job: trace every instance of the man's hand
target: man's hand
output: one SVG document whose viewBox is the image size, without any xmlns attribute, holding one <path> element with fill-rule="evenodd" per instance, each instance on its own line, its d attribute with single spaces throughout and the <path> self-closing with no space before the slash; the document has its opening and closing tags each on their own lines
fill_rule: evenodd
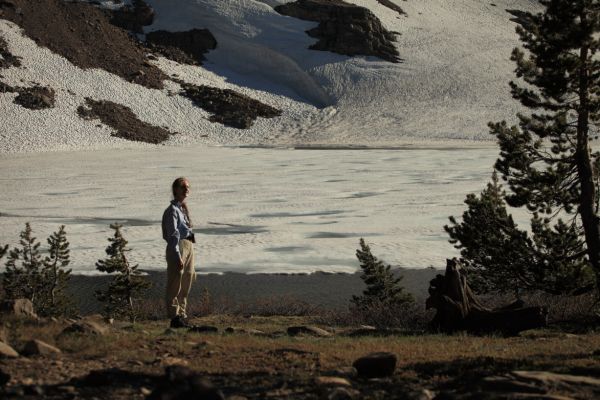
<svg viewBox="0 0 600 400">
<path fill-rule="evenodd" d="M 179 257 L 179 262 L 178 264 L 180 272 L 182 269 L 183 271 L 184 265 L 183 261 L 181 257 Z"/>
</svg>

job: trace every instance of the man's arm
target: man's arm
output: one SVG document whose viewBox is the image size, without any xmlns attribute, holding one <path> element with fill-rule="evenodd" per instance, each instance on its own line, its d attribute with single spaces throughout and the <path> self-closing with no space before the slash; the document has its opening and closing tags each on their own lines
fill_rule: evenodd
<svg viewBox="0 0 600 400">
<path fill-rule="evenodd" d="M 165 212 L 162 223 L 165 234 L 165 238 L 167 242 L 167 247 L 168 251 L 173 252 L 181 259 L 181 256 L 179 246 L 180 234 L 177 228 L 178 222 L 176 213 L 171 206 Z"/>
</svg>

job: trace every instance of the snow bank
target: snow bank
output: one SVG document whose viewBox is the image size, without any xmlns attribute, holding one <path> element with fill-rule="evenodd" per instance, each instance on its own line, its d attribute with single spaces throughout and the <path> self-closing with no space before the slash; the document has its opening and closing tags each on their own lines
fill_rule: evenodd
<svg viewBox="0 0 600 400">
<path fill-rule="evenodd" d="M 520 106 L 510 97 L 508 81 L 513 79 L 513 65 L 509 58 L 511 49 L 519 44 L 508 9 L 534 10 L 540 6 L 533 0 L 498 0 L 494 4 L 470 0 L 403 1 L 401 5 L 408 15 L 402 16 L 373 0 L 347 0 L 371 10 L 388 30 L 399 32 L 397 46 L 404 63 L 394 64 L 371 57 L 351 57 L 307 49 L 315 40 L 304 33 L 316 24 L 280 15 L 272 7 L 285 1 L 217 0 L 147 0 L 156 10 L 155 24 L 145 27 L 145 32 L 162 29 L 174 31 L 208 27 L 218 40 L 218 48 L 207 54 L 207 62 L 201 67 L 180 65 L 162 58 L 156 62 L 167 74 L 189 82 L 233 89 L 283 110 L 282 117 L 267 120 L 261 119 L 249 130 L 239 130 L 206 121 L 207 114 L 176 94 L 179 89 L 177 83 L 167 82 L 165 90 L 153 90 L 129 83 L 104 71 L 80 69 L 21 35 L 18 28 L 0 19 L 0 34 L 6 38 L 13 52 L 23 58 L 24 68 L 14 68 L 1 72 L 7 84 L 35 82 L 57 90 L 57 108 L 31 112 L 12 103 L 14 94 L 0 94 L 0 123 L 4 127 L 0 135 L 0 152 L 38 151 L 82 148 L 143 147 L 148 146 L 111 137 L 110 129 L 80 119 L 74 112 L 86 96 L 98 100 L 107 99 L 130 107 L 141 120 L 179 132 L 166 145 L 198 144 L 208 145 L 270 144 L 287 146 L 297 144 L 353 144 L 391 146 L 409 143 L 489 139 L 486 123 L 491 120 L 513 119 Z"/>
</svg>

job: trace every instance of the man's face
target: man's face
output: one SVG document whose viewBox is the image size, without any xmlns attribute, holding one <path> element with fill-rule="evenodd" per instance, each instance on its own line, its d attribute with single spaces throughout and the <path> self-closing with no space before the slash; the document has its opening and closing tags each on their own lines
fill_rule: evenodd
<svg viewBox="0 0 600 400">
<path fill-rule="evenodd" d="M 176 199 L 181 202 L 186 199 L 189 195 L 190 191 L 190 186 L 188 181 L 186 179 L 181 185 L 177 187 L 175 191 Z"/>
</svg>

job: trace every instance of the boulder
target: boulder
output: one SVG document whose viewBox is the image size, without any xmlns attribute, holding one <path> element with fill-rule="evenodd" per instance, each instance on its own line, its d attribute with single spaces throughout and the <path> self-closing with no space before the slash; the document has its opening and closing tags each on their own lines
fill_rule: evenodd
<svg viewBox="0 0 600 400">
<path fill-rule="evenodd" d="M 25 345 L 22 353 L 27 356 L 40 355 L 46 356 L 49 355 L 60 354 L 61 350 L 56 347 L 39 340 L 34 339 L 27 342 Z"/>
<path fill-rule="evenodd" d="M 19 357 L 19 355 L 12 347 L 7 344 L 3 342 L 0 342 L 0 359 L 3 358 L 15 358 Z"/>
<path fill-rule="evenodd" d="M 306 335 L 320 337 L 329 337 L 333 336 L 333 334 L 321 328 L 314 326 L 292 326 L 287 328 L 287 332 L 289 336 Z"/>
<path fill-rule="evenodd" d="M 397 358 L 395 354 L 388 352 L 374 352 L 362 357 L 361 357 L 354 361 L 353 366 L 357 369 L 358 376 L 368 378 L 376 378 L 380 377 L 391 376 L 396 368 Z"/>
<path fill-rule="evenodd" d="M 34 311 L 32 302 L 28 299 L 17 299 L 5 301 L 1 304 L 0 309 L 0 313 L 13 316 L 37 319 L 38 317 Z"/>
<path fill-rule="evenodd" d="M 90 334 L 102 336 L 107 334 L 109 331 L 109 326 L 103 323 L 97 321 L 89 320 L 83 320 L 73 323 L 65 328 L 60 334 L 70 334 L 74 333 L 85 334 Z"/>
</svg>

